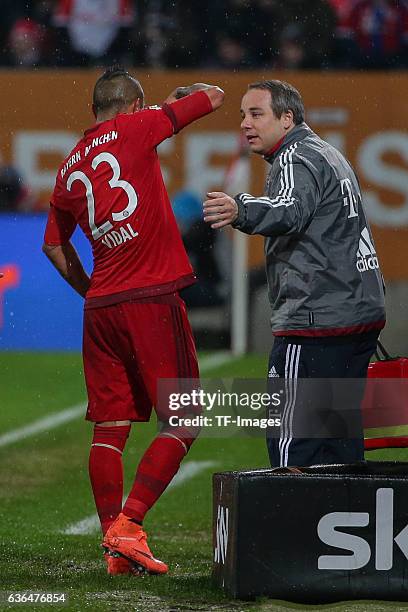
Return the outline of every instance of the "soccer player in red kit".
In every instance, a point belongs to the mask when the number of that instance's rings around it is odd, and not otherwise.
[[[88,395],[87,419],[95,423],[89,463],[90,478],[104,538],[103,543],[109,574],[146,572],[162,574],[168,571],[166,564],[154,558],[148,546],[142,524],[145,514],[157,500],[174,476],[194,440],[196,432],[166,427],[166,414],[160,414],[157,405],[157,381],[162,378],[198,378],[198,367],[194,343],[185,308],[178,291],[194,282],[195,278],[183,246],[162,177],[156,147],[188,124],[213,111],[222,104],[224,95],[220,88],[202,84],[176,89],[161,107],[144,107],[144,95],[140,83],[124,70],[112,67],[99,78],[94,88],[93,103],[96,124],[88,130],[58,170],[45,233],[43,251],[68,283],[85,299],[83,343],[84,370]],[[154,405],[164,426],[140,460],[132,489],[122,509],[123,483],[122,453],[133,421],[148,421]],[[85,272],[70,239],[78,224],[92,244],[94,266],[91,278]]]

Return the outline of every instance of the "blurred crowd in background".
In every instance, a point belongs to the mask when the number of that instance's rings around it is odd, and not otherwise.
[[[408,0],[208,0],[204,3],[179,0],[1,0],[2,16],[0,23],[0,67],[20,69],[105,67],[117,63],[130,67],[166,69],[220,69],[234,71],[245,69],[295,70],[376,69],[401,69],[408,67]],[[0,212],[24,212],[43,208],[17,171],[0,161]]]
[[[204,68],[237,70],[247,68],[296,69],[378,69],[408,67],[408,0],[233,0],[198,2],[180,0],[1,0],[2,16],[0,27],[1,52],[0,65],[10,67],[79,67],[102,66],[119,63],[129,66],[160,68]]]

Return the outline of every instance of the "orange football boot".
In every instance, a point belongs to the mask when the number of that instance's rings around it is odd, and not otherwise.
[[[106,562],[107,568],[107,573],[110,575],[131,575],[138,576],[142,573],[129,561],[123,557],[119,556],[114,556],[109,553],[104,553],[104,557]]]
[[[132,563],[139,572],[147,572],[151,574],[165,574],[168,570],[168,566],[163,562],[155,558],[152,554],[148,546],[146,533],[141,526],[134,523],[121,512],[106,533],[103,540],[102,546],[107,553],[118,553],[125,559]]]

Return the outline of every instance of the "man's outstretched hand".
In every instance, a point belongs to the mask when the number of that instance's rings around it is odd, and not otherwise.
[[[204,215],[204,221],[211,224],[212,229],[218,229],[228,225],[235,221],[238,216],[238,206],[233,198],[222,192],[209,192],[207,195],[209,199],[205,201],[203,205]]]

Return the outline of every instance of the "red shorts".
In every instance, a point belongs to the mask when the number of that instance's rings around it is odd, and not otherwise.
[[[88,393],[88,408],[86,418],[91,421],[98,422],[119,420],[148,421],[154,405],[160,421],[167,417],[159,413],[157,406],[157,387],[159,379],[198,379],[199,373],[194,341],[183,300],[176,294],[171,294],[125,302],[103,307],[85,310],[84,317],[83,354],[85,379]]]

